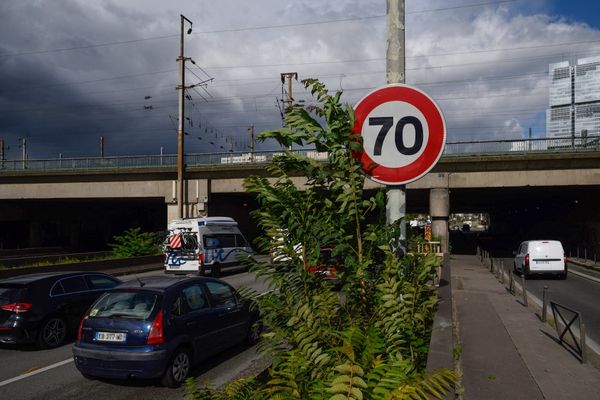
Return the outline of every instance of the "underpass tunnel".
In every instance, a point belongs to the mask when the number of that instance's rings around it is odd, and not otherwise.
[[[484,233],[470,233],[471,244],[469,253],[473,251],[473,244],[487,247],[494,256],[510,257],[521,241],[540,239],[551,239],[560,240],[568,254],[570,249],[585,248],[591,254],[600,254],[600,213],[598,209],[600,202],[600,186],[569,186],[567,187],[541,187],[454,189],[450,190],[450,205],[452,213],[485,213],[489,215],[489,224],[488,231]],[[451,232],[451,243],[457,244],[459,239],[464,239],[465,234]],[[454,245],[452,250],[459,250],[459,246]]]
[[[58,247],[71,251],[100,251],[109,249],[108,244],[114,242],[114,236],[122,234],[126,229],[139,227],[146,232],[160,231],[166,227],[166,209],[164,198],[129,198],[125,199],[85,199],[9,200],[0,202],[0,249],[10,249],[48,247]]]

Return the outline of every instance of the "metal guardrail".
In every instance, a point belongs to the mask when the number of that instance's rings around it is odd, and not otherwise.
[[[578,152],[600,152],[600,136],[590,136],[586,138],[533,139],[447,142],[443,153],[444,157],[454,157],[480,155],[521,154],[535,153]],[[175,167],[177,163],[177,155],[151,155],[104,157],[85,157],[23,160],[0,160],[0,171],[37,171],[117,169],[165,167]],[[208,165],[241,164],[256,163],[260,164],[270,162],[276,155],[282,155],[282,151],[206,153],[185,154],[185,162],[188,167]],[[296,152],[311,158],[323,161],[327,160],[327,154],[311,150],[300,150]]]

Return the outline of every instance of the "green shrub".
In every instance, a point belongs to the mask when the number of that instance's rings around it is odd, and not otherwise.
[[[304,84],[317,99],[318,104],[307,107],[295,106],[288,108],[285,121],[287,127],[261,133],[259,139],[274,139],[286,149],[293,143],[301,146],[314,145],[317,151],[329,154],[327,164],[287,150],[267,168],[275,180],[256,176],[245,179],[245,190],[256,195],[260,206],[252,215],[266,234],[259,243],[263,250],[268,249],[274,237],[282,238],[277,245],[289,261],[274,264],[251,261],[251,267],[273,290],[265,294],[251,296],[259,306],[263,323],[270,328],[261,338],[259,349],[274,359],[266,381],[247,379],[240,387],[241,392],[251,387],[254,393],[251,397],[229,397],[255,399],[414,399],[441,398],[454,381],[454,374],[449,369],[426,374],[425,366],[432,323],[437,297],[432,282],[439,259],[432,254],[406,256],[401,260],[390,250],[389,241],[399,236],[400,224],[384,225],[384,193],[380,191],[370,198],[363,191],[365,177],[350,151],[362,152],[360,137],[351,133],[354,122],[354,112],[350,106],[340,104],[341,91],[331,96],[323,84],[315,80],[304,80]],[[342,293],[333,292],[331,285],[306,270],[311,266],[318,265],[320,249],[325,246],[332,248],[332,255],[342,257],[342,265],[335,265],[342,284]],[[191,383],[187,391],[198,399],[223,399],[221,391],[200,391]],[[292,177],[299,174],[307,178],[301,191]],[[379,216],[379,222],[367,223]]]
[[[116,243],[109,244],[115,257],[123,258],[159,254],[160,250],[156,244],[156,238],[154,234],[149,232],[142,232],[141,227],[126,229],[122,235],[113,236],[113,239]]]

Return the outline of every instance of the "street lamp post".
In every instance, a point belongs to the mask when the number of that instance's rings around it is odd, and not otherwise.
[[[180,14],[180,54],[177,60],[179,63],[179,73],[180,83],[177,88],[179,91],[179,109],[178,132],[178,153],[177,176],[178,183],[177,204],[177,212],[178,218],[184,218],[184,176],[185,172],[184,153],[184,115],[185,109],[184,105],[185,97],[185,63],[186,59],[184,56],[184,26],[186,21],[191,25],[186,34],[192,33],[192,22],[184,16]]]

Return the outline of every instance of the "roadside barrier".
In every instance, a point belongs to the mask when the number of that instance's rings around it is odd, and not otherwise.
[[[551,301],[550,304],[555,324],[559,342],[563,346],[568,348],[578,355],[582,364],[586,363],[587,359],[586,354],[585,331],[585,327],[581,313],[558,303]],[[579,329],[579,341],[577,338],[572,328],[572,327],[576,321],[578,321]],[[571,340],[565,340],[565,335],[568,333]],[[560,327],[561,323],[563,327]]]

